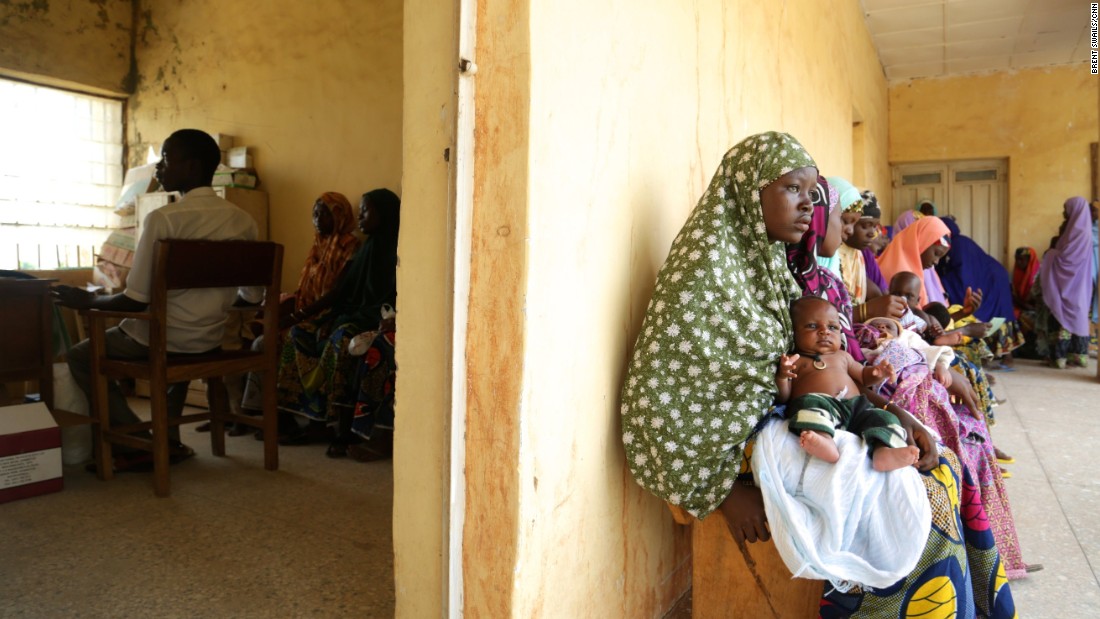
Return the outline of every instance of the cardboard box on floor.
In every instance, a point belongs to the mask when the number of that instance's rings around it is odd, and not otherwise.
[[[41,403],[0,407],[0,503],[6,502],[61,490],[63,486],[60,430],[48,408]]]

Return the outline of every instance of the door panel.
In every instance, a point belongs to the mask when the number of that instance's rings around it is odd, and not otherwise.
[[[893,167],[895,212],[899,213],[914,206],[921,199],[930,197],[936,203],[938,216],[950,215],[955,218],[962,233],[971,238],[988,253],[1007,266],[1009,262],[1007,243],[1007,160],[975,160],[970,161],[900,164]],[[940,182],[934,182],[936,173],[940,174]]]

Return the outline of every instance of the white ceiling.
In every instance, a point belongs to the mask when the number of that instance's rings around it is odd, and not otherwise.
[[[1073,64],[1088,61],[1091,47],[1090,24],[1090,2],[1078,0],[860,0],[866,21],[888,80],[893,81],[919,77],[931,77],[1042,66]]]

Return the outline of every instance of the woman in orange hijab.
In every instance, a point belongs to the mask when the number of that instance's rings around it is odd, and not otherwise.
[[[888,283],[898,272],[908,271],[923,279],[924,270],[934,266],[950,250],[950,231],[944,222],[935,216],[926,216],[918,219],[895,236],[878,259],[883,276]],[[921,308],[929,302],[927,292],[922,285],[920,297]],[[934,275],[938,284],[938,275]]]
[[[301,272],[295,299],[295,310],[301,311],[310,306],[333,287],[359,245],[359,240],[353,233],[356,223],[350,203],[342,193],[326,192],[319,197],[313,206],[313,221],[315,229],[314,242]]]

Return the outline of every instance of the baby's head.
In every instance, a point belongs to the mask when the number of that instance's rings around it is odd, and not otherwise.
[[[791,304],[790,312],[794,329],[795,348],[800,352],[823,354],[837,352],[841,346],[841,325],[837,309],[828,301],[819,297],[805,296]]]
[[[944,304],[937,302],[932,302],[924,306],[924,312],[936,320],[940,327],[945,329],[950,325],[952,321],[950,313],[948,309]]]
[[[913,273],[905,271],[900,271],[894,275],[889,284],[889,294],[903,297],[911,307],[919,307],[920,296],[922,285],[921,278],[917,275]]]
[[[867,324],[874,327],[880,331],[881,335],[880,340],[888,340],[898,338],[902,328],[899,322],[892,318],[880,317],[870,319]]]

